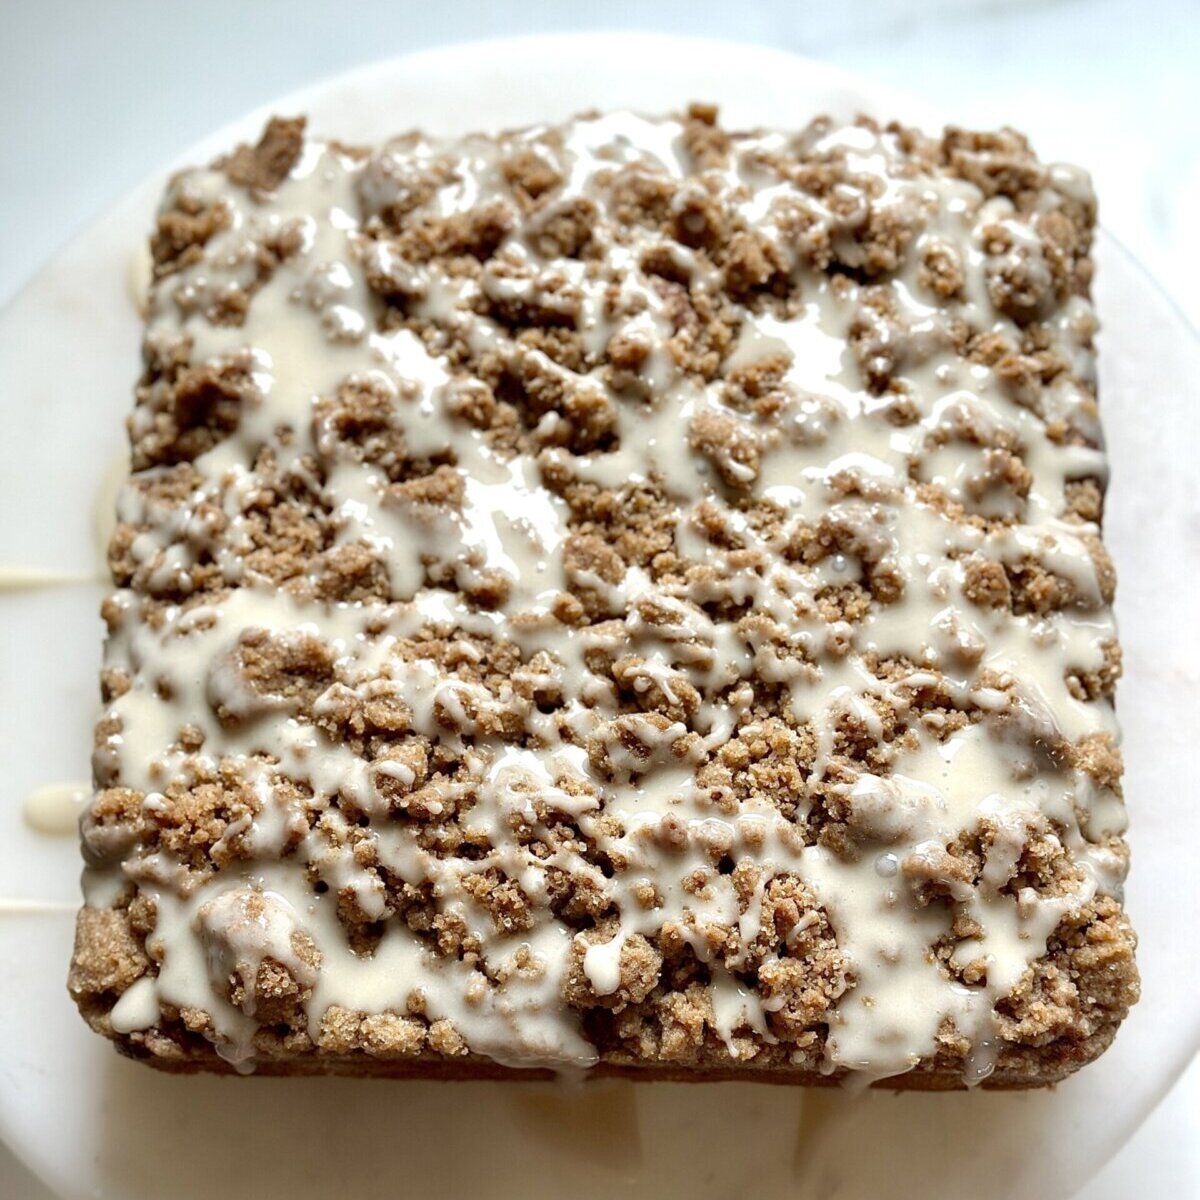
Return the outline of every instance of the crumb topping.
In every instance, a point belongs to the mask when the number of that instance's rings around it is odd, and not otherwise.
[[[1102,1049],[1137,992],[1132,935],[1119,903],[1127,858],[1113,694],[1121,662],[1111,610],[1114,572],[1099,536],[1106,468],[1096,409],[1089,250],[1096,206],[1082,172],[1040,163],[1020,136],[816,121],[797,133],[724,131],[710,105],[672,119],[592,114],[561,125],[441,142],[414,133],[368,151],[305,138],[303,121],[272,120],[258,144],[172,179],[157,222],[143,372],[129,426],[135,472],[119,500],[93,804],[84,821],[85,895],[70,986],[92,1023],[167,1056],[208,1044],[237,1066],[294,1054],[483,1057],[511,1066],[586,1068],[598,1062],[797,1067],[868,1080],[928,1069],[1057,1077]]]

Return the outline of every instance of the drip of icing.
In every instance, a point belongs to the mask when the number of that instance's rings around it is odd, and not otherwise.
[[[61,902],[14,899],[0,899],[0,917],[56,915],[75,914],[78,906],[73,902]]]
[[[130,254],[127,269],[127,285],[129,298],[134,307],[143,317],[147,313],[147,299],[153,280],[153,261],[148,244],[143,244]]]
[[[151,1028],[160,1019],[159,993],[153,977],[144,976],[132,984],[122,995],[112,1010],[110,1017],[113,1029],[119,1034],[126,1034]]]
[[[100,576],[92,576],[36,567],[0,566],[0,592],[22,592],[81,585],[99,581]]]
[[[72,836],[78,833],[80,819],[92,795],[91,786],[77,783],[58,783],[39,788],[26,798],[22,811],[25,824],[38,833],[51,836]]]

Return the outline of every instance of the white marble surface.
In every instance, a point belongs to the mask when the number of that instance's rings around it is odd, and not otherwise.
[[[39,265],[122,192],[211,128],[282,92],[361,62],[452,40],[549,29],[637,27],[758,41],[809,54],[923,95],[962,123],[1012,123],[1030,132],[1043,155],[1073,158],[1094,171],[1105,222],[1150,268],[1193,321],[1200,325],[1200,292],[1186,273],[1200,267],[1200,125],[1193,119],[1200,96],[1200,6],[1190,0],[1025,0],[840,1],[837,5],[666,0],[656,4],[474,3],[443,0],[438,5],[266,0],[165,5],[159,0],[43,0],[37,5],[4,0],[0,66],[0,184],[5,198],[0,233],[0,304],[8,300]],[[1200,1068],[1194,1066],[1161,1109],[1084,1194],[1084,1200],[1118,1200],[1136,1192],[1152,1196],[1200,1196]],[[0,1195],[15,1200],[44,1200],[47,1194],[0,1147]]]

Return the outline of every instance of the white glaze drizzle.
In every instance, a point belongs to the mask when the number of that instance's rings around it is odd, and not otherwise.
[[[25,823],[36,832],[51,836],[70,836],[78,834],[79,822],[92,794],[90,786],[77,782],[63,782],[40,787],[26,797],[22,812]]]

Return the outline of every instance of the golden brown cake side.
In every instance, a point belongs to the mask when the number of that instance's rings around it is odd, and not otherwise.
[[[119,502],[93,804],[84,821],[85,892],[69,986],[87,1021],[127,1053],[167,1069],[525,1078],[556,1070],[660,1078],[883,1082],[887,1087],[1028,1086],[1054,1082],[1104,1050],[1138,991],[1131,930],[1119,903],[1127,859],[1112,693],[1121,663],[1111,611],[1114,570],[1099,538],[1106,470],[1097,413],[1089,290],[1094,201],[1082,172],[1038,163],[1021,137],[814,122],[799,133],[727,133],[701,105],[675,120],[592,114],[560,127],[441,142],[413,134],[372,151],[306,140],[301,121],[272,121],[259,145],[172,179],[157,223],[142,380],[130,424],[134,473]]]

